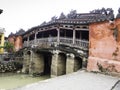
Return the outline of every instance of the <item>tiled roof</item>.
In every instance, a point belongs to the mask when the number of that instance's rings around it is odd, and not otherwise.
[[[71,14],[67,14],[70,16],[68,17],[69,16],[64,16],[64,18],[59,18],[53,17],[51,21],[42,23],[41,25],[33,27],[26,32],[25,33],[31,32],[33,30],[39,27],[45,27],[49,25],[56,24],[72,24],[76,25],[81,24],[82,25],[86,24],[87,25],[91,23],[105,21],[114,20],[115,18],[114,19],[114,14],[112,8],[106,8],[108,9],[103,8],[102,9],[98,9],[91,11],[89,12],[91,13],[77,13],[75,12]],[[120,9],[119,12],[118,17],[120,17]]]

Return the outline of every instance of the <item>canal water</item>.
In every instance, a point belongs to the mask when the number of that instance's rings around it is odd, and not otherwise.
[[[47,75],[36,77],[34,77],[29,75],[23,74],[9,73],[3,73],[1,74],[0,72],[0,90],[6,90],[15,88],[20,87],[33,83],[43,80],[50,78],[50,77],[51,76]]]

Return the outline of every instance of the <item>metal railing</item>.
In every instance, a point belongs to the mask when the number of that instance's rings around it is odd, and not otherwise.
[[[86,40],[75,39],[74,44],[73,43],[73,38],[61,37],[59,38],[59,42],[57,41],[57,37],[51,37],[47,38],[41,38],[34,40],[32,40],[28,42],[29,41],[24,41],[24,46],[28,46],[37,45],[39,46],[41,44],[51,44],[52,42],[52,44],[56,43],[63,44],[71,46],[75,46],[79,47],[88,48],[89,42]]]

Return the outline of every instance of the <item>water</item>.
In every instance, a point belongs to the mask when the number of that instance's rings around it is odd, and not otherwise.
[[[50,78],[50,76],[48,75],[36,77],[33,77],[29,75],[23,74],[8,73],[3,73],[1,74],[0,72],[0,90],[6,90],[15,88],[24,86],[28,84],[29,84],[43,80]]]

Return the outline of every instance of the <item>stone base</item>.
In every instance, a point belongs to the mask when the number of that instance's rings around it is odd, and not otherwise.
[[[40,74],[44,73],[44,59],[42,54],[34,53],[32,58],[31,59],[29,67],[29,73],[32,74]]]
[[[54,54],[52,57],[51,71],[51,77],[55,77],[66,74],[66,59],[65,55],[61,54]]]
[[[120,74],[120,61],[111,60],[99,58],[97,57],[89,57],[88,61],[87,70],[89,71],[102,72],[108,72],[115,73],[113,72]]]
[[[30,57],[29,55],[24,55],[23,64],[22,73],[27,73],[28,74],[29,73],[29,69]]]
[[[81,67],[82,69],[82,60],[78,59],[79,58],[67,57],[66,70],[66,74],[72,73],[78,71]]]

